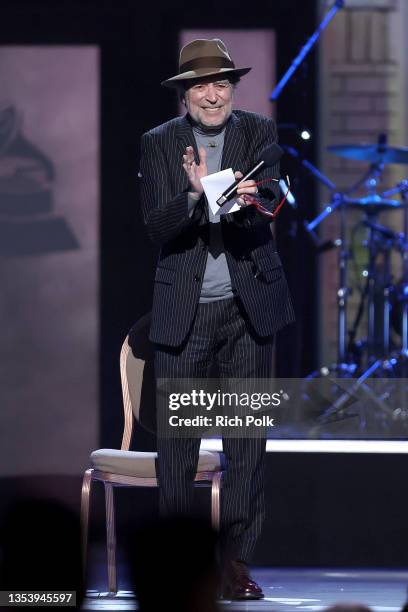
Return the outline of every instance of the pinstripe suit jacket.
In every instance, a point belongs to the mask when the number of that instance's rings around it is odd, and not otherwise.
[[[147,132],[142,136],[140,174],[143,217],[150,238],[161,247],[155,279],[150,339],[154,342],[171,346],[179,346],[186,337],[192,322],[199,300],[208,251],[208,219],[207,204],[203,195],[191,216],[188,212],[188,180],[182,165],[182,156],[189,145],[194,147],[197,164],[198,154],[195,139],[188,117],[177,117]],[[270,227],[270,220],[250,206],[232,214],[222,216],[222,235],[234,294],[239,297],[256,333],[267,337],[295,319],[286,281]],[[276,141],[276,126],[274,121],[258,114],[235,110],[226,127],[221,169],[245,170],[258,160],[260,152],[269,144]],[[260,189],[263,205],[272,211],[277,203],[278,187],[275,181]],[[277,164],[259,174],[259,179],[280,176]]]

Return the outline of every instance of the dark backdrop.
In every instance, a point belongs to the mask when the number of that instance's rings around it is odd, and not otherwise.
[[[254,0],[245,8],[230,0],[220,2],[181,3],[98,0],[89,1],[3,0],[0,44],[99,44],[101,49],[101,212],[100,227],[101,247],[100,270],[100,446],[119,447],[122,424],[118,416],[121,404],[118,358],[121,343],[130,326],[150,307],[156,253],[144,234],[141,223],[137,183],[139,140],[144,131],[174,116],[177,112],[175,96],[160,87],[159,82],[177,71],[177,37],[179,29],[187,27],[275,28],[277,33],[278,77],[282,74],[316,25],[314,2]],[[406,457],[280,454],[268,456],[268,518],[255,560],[264,563],[295,565],[300,564],[407,564],[406,540],[407,530],[404,510],[407,500],[405,487]],[[278,372],[280,376],[306,373],[316,366],[316,285],[313,254],[304,236],[297,230],[292,211],[287,207],[279,223],[278,242],[295,299],[298,316],[297,326],[287,330],[278,339]],[[303,67],[281,97],[277,109],[278,122],[303,122],[313,130],[315,126],[315,56],[312,52],[308,67]],[[123,534],[127,522],[137,517],[140,506],[125,490],[120,499],[128,498],[119,515]],[[315,202],[314,184],[305,179],[301,186],[304,211],[312,218]],[[71,499],[79,501],[79,479],[70,485]],[[145,509],[156,502],[155,493],[143,496]],[[152,443],[147,434],[138,438],[139,449]],[[310,160],[315,160],[312,144],[307,153]],[[16,483],[4,483],[13,491],[18,490]],[[297,169],[286,162],[289,169],[292,177]],[[294,137],[281,133],[281,140]]]

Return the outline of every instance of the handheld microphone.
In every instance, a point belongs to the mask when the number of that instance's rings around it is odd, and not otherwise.
[[[238,188],[241,183],[248,180],[261,169],[273,166],[280,159],[283,154],[283,149],[277,144],[275,143],[264,149],[257,164],[247,171],[243,177],[236,181],[225,190],[222,195],[218,198],[216,202],[220,207],[235,196]]]

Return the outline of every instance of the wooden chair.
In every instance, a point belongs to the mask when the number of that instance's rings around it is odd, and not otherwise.
[[[90,457],[92,467],[84,472],[81,500],[82,545],[84,570],[86,569],[90,506],[92,486],[95,481],[103,482],[105,493],[107,547],[108,590],[110,595],[115,595],[117,591],[115,508],[114,487],[157,487],[156,466],[157,453],[129,451],[133,433],[135,420],[145,426],[141,417],[142,411],[152,419],[155,407],[143,406],[142,396],[143,380],[149,353],[152,354],[152,350],[143,350],[149,344],[147,339],[148,317],[144,317],[131,330],[123,343],[120,356],[120,367],[124,414],[124,428],[121,449],[100,449],[93,451]],[[222,478],[223,455],[217,452],[200,451],[198,467],[195,482],[206,483],[211,487],[211,514],[212,524],[215,529],[219,529],[220,513],[220,493]],[[142,350],[138,351],[139,339]]]

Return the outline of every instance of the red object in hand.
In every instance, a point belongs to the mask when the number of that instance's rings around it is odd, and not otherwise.
[[[253,197],[245,194],[242,196],[244,200],[247,204],[255,206],[258,211],[263,214],[272,218],[272,219],[276,217],[283,205],[286,200],[288,195],[290,192],[290,184],[288,179],[289,186],[286,193],[278,205],[272,213],[264,207]],[[266,182],[271,181],[275,179],[268,178],[268,179],[263,180],[256,183],[257,186]]]

